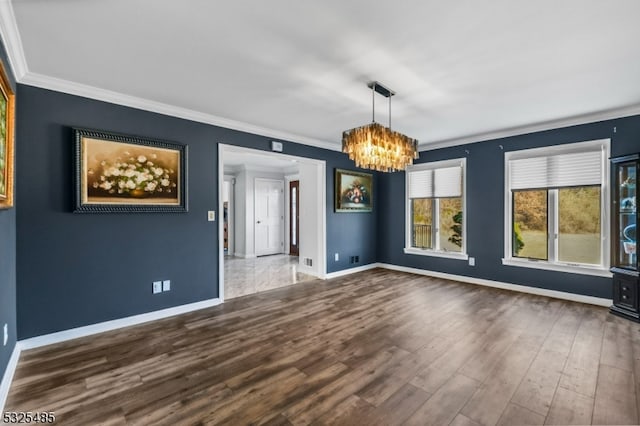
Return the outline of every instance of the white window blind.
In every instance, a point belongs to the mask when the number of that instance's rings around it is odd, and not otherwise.
[[[600,150],[577,153],[561,154],[550,156],[509,160],[511,189],[515,190],[520,189],[553,188],[577,186],[600,185],[602,181],[603,152]]]
[[[456,166],[454,167],[447,167],[431,169],[410,171],[408,173],[408,194],[409,198],[455,197],[462,197],[462,166]]]

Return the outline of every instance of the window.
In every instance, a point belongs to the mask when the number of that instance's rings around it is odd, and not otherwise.
[[[406,174],[406,190],[407,196],[406,215],[406,238],[405,253],[458,258],[466,259],[466,245],[464,185],[465,158],[417,165],[408,168]]]
[[[608,276],[609,259],[608,242],[608,186],[607,181],[608,173],[609,139],[505,153],[506,181],[505,211],[506,223],[504,264]]]

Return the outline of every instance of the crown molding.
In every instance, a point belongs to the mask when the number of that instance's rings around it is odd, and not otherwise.
[[[24,52],[23,47],[11,1],[7,0],[0,0],[0,35],[4,41],[5,46],[10,64],[17,81],[21,82],[22,78],[27,74],[28,70],[26,59]]]
[[[538,123],[530,125],[520,126],[457,138],[440,141],[421,144],[419,146],[419,151],[427,151],[485,141],[521,135],[572,126],[586,124],[636,115],[640,115],[640,104],[602,111]]]
[[[0,34],[5,45],[11,66],[17,82],[22,84],[106,102],[193,121],[272,138],[294,142],[334,151],[342,151],[339,144],[260,126],[240,121],[225,118],[163,103],[137,97],[36,73],[29,71],[13,8],[10,0],[0,0]]]
[[[19,82],[22,84],[106,102],[189,120],[276,139],[294,142],[334,151],[340,151],[341,147],[337,144],[317,139],[255,125],[240,121],[225,118],[193,110],[120,93],[74,82],[31,72],[27,72]]]

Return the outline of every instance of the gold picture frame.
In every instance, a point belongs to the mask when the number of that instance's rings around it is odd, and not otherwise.
[[[3,64],[0,61],[0,209],[7,209],[13,207],[14,203],[14,149],[15,115],[15,96],[12,89]]]
[[[335,212],[371,212],[373,209],[373,174],[340,169],[335,169]]]
[[[167,141],[119,134],[89,129],[74,128],[75,160],[75,192],[74,213],[187,212],[187,146]]]

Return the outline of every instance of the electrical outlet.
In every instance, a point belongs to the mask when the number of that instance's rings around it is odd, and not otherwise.
[[[7,344],[9,335],[8,334],[8,325],[9,324],[5,323],[3,328],[4,332],[3,342],[3,346],[6,346]]]
[[[153,284],[153,294],[161,293],[162,291],[162,281],[154,281]]]
[[[335,257],[334,255],[335,261],[339,261],[339,253],[335,253]]]
[[[171,281],[169,280],[164,280],[162,283],[162,290],[163,292],[170,291],[171,287]]]
[[[470,266],[475,266],[475,258],[473,257],[469,257],[468,262]]]
[[[359,256],[355,256],[355,263],[359,263]]]
[[[214,211],[208,211],[207,217],[208,221],[215,221],[216,216],[216,212]]]

